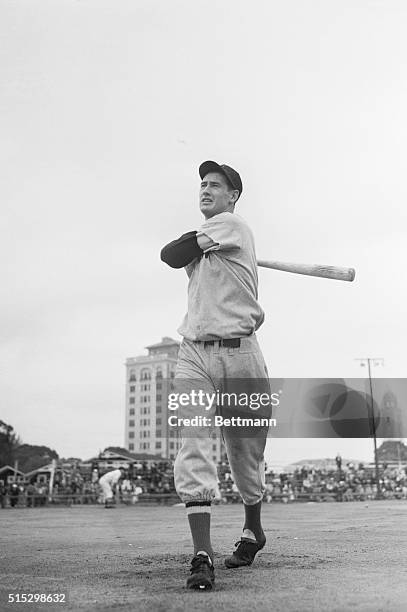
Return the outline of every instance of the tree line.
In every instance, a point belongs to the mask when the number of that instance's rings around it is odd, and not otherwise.
[[[55,459],[59,459],[58,453],[54,450],[46,446],[31,445],[23,443],[20,438],[14,430],[13,426],[0,420],[0,468],[6,465],[13,467],[17,463],[17,469],[24,473],[26,473],[43,466]]]

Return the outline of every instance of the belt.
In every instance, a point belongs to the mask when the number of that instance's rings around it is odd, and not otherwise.
[[[234,338],[230,339],[210,340],[203,341],[204,347],[209,346],[214,346],[215,343],[219,343],[219,346],[227,347],[232,348],[236,348],[240,347],[241,343],[241,339],[239,338]]]

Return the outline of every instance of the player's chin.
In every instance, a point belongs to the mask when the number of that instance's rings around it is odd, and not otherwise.
[[[213,203],[211,202],[201,202],[200,205],[200,209],[202,213],[206,216],[211,216],[216,213],[215,212],[215,207]]]

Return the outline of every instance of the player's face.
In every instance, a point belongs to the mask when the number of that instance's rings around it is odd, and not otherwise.
[[[235,200],[236,202],[238,191],[236,190],[231,190],[224,176],[220,173],[213,172],[215,173],[209,173],[202,179],[199,197],[200,199],[200,209],[206,219],[208,219],[220,213],[227,211],[233,211]]]

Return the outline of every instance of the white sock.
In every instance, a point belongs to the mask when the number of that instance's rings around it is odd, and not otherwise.
[[[249,529],[244,529],[243,532],[243,537],[247,539],[250,539],[254,541],[257,541],[254,533]]]
[[[212,566],[212,562],[210,556],[206,551],[201,550],[196,552],[197,555],[203,555],[207,556]]]

